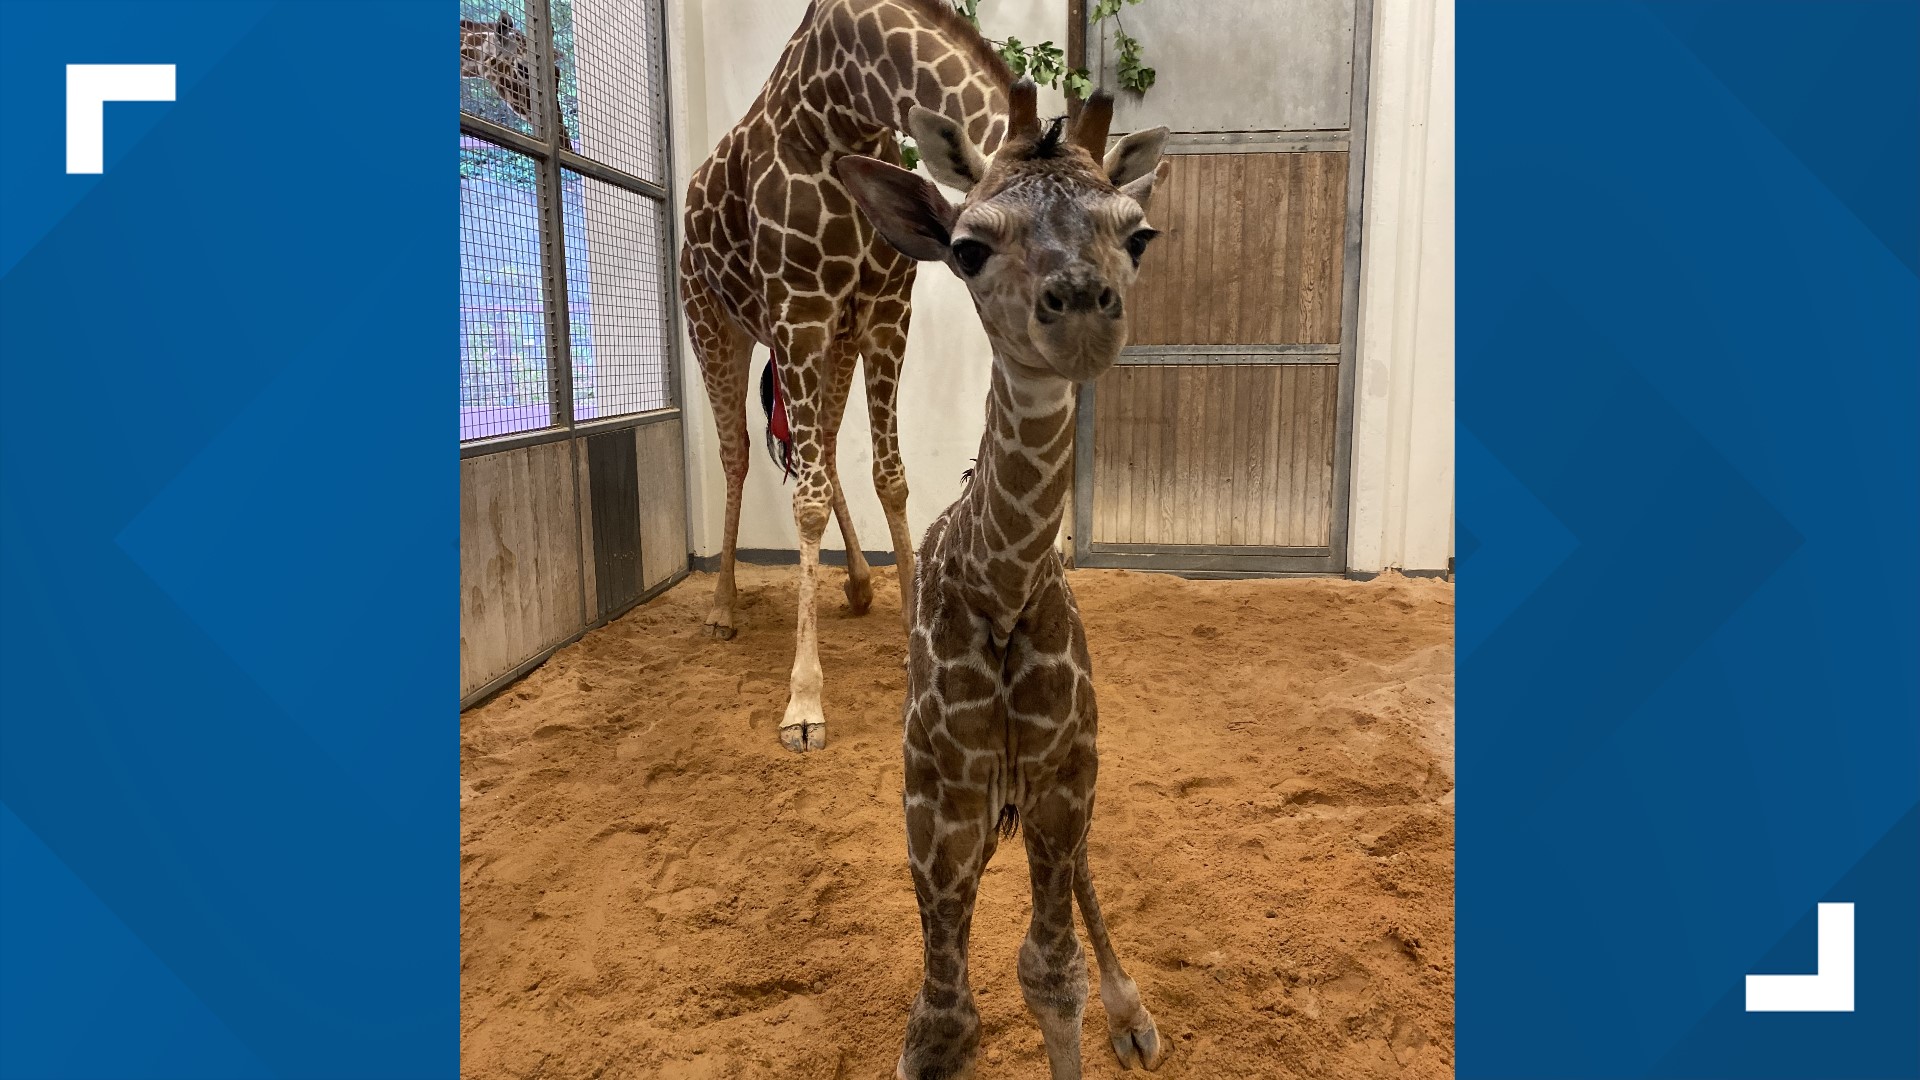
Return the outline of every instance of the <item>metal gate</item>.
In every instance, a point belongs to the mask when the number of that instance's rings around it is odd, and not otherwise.
[[[1130,312],[1130,344],[1113,370],[1079,392],[1073,539],[1076,565],[1220,573],[1340,573],[1345,567],[1371,0],[1300,0],[1283,4],[1233,5],[1145,4],[1124,8],[1128,31],[1148,45],[1159,81],[1142,99],[1122,95],[1113,125],[1117,133],[1166,124],[1170,175],[1154,196],[1149,218],[1165,234],[1143,264]],[[1087,26],[1085,56],[1112,79],[1112,56],[1102,58],[1100,26]]]

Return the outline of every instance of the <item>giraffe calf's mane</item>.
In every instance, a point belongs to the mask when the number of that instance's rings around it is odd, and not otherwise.
[[[1060,153],[1066,117],[1063,115],[1052,118],[1042,136],[1025,155],[1028,160],[1046,160],[1056,158]]]
[[[1081,145],[1065,136],[1065,116],[1052,118],[1043,131],[1031,134],[1010,134],[990,163],[986,175],[969,195],[968,204],[988,201],[1024,181],[1042,177],[1056,177],[1103,192],[1115,191],[1099,161]]]

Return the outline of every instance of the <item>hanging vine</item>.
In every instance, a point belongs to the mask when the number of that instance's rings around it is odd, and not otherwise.
[[[1086,99],[1096,87],[1094,74],[1085,67],[1068,68],[1063,50],[1050,40],[1029,45],[1012,35],[1005,39],[986,38],[1017,78],[1024,76],[1045,87],[1061,89],[1070,99]],[[1124,7],[1140,4],[1144,0],[1094,0],[1088,19],[1100,37],[1101,57],[1105,59],[1109,36],[1116,54],[1115,79],[1120,89],[1140,95],[1155,84],[1156,71],[1142,62],[1142,43],[1127,32],[1121,14]],[[978,30],[980,26],[978,11],[980,0],[953,0],[954,6]],[[910,139],[902,138],[901,148],[903,163],[909,169],[916,167],[921,157]]]
[[[1121,14],[1123,7],[1140,4],[1143,0],[1096,0],[1090,14],[1090,21],[1100,30],[1102,54],[1104,58],[1108,35],[1102,24],[1111,20],[1113,45],[1117,53],[1116,80],[1121,88],[1142,95],[1155,84],[1156,70],[1141,63],[1142,47],[1140,41],[1127,32]],[[1084,76],[1084,69],[1075,69]]]

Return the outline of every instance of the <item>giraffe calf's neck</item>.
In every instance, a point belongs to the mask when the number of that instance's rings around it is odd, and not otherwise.
[[[1070,381],[1011,358],[996,347],[987,411],[988,418],[975,472],[954,511],[952,529],[965,537],[969,558],[956,572],[975,606],[992,623],[998,639],[1003,642],[1029,601],[1061,528],[1071,476],[1071,450],[1074,426],[1074,387]]]

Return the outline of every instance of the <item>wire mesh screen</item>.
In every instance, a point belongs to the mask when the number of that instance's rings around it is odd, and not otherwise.
[[[649,180],[661,181],[665,155],[659,90],[662,77],[660,5],[636,0],[551,0],[556,50],[563,85],[561,101],[573,148],[581,155]]]
[[[551,369],[546,332],[546,301],[540,256],[539,207],[533,159],[468,136],[462,136],[460,160],[460,437],[463,441],[545,428],[554,424]]]
[[[525,0],[461,0],[460,33],[461,111],[525,134],[535,135],[532,76],[535,48],[528,26]],[[565,63],[559,63],[560,77],[549,76],[548,92],[560,87],[563,117],[570,105],[566,87],[571,86]],[[544,137],[544,126],[536,133]]]
[[[563,171],[568,304],[576,422],[667,407],[670,403],[667,380],[670,323],[666,306],[663,228],[661,205],[645,196],[569,171]]]
[[[519,142],[464,118],[461,161],[461,441],[532,432],[670,407],[672,348],[666,205],[640,189],[666,180],[661,2],[657,0],[461,0],[461,114],[503,126],[541,142],[522,153],[496,144]],[[582,165],[592,176],[571,170],[544,144],[544,123],[534,123],[536,56],[550,45],[553,62],[544,77],[554,89],[567,146],[596,165]],[[552,41],[536,42],[531,30],[549,27]]]

